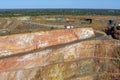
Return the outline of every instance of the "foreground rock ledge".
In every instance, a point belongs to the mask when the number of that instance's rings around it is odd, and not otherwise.
[[[120,75],[120,70],[119,65],[120,59],[114,56],[118,55],[116,54],[115,53],[115,52],[117,46],[119,49],[118,41],[114,40],[93,40],[89,41],[85,41],[71,44],[60,47],[50,48],[40,51],[36,52],[32,52],[28,54],[20,56],[10,57],[11,58],[0,59],[0,80],[95,80],[103,78],[101,79],[103,80],[117,80]],[[113,75],[114,73],[115,75],[115,76]],[[105,76],[107,75],[108,77]]]
[[[0,39],[0,57],[4,57],[9,55],[18,54],[19,54],[30,51],[37,49],[43,48],[55,45],[62,44],[70,42],[77,40],[80,40],[88,38],[95,36],[94,32],[92,28],[77,28],[75,29],[56,30],[52,31],[40,32],[33,33],[19,34],[7,36],[1,36]]]

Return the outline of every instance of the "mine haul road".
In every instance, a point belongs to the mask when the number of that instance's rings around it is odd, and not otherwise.
[[[33,54],[31,53],[35,52],[33,53],[38,52],[48,49],[55,49],[60,48],[64,46],[70,45],[76,43],[82,42],[82,41],[95,40],[109,40],[110,38],[106,35],[102,34],[104,33],[95,32],[95,36],[87,39],[78,40],[71,42],[63,44],[61,44],[50,46],[45,48],[37,49],[30,51],[26,52],[13,55],[6,56],[4,57],[0,57],[0,60],[3,59],[16,57],[23,56],[29,54]]]

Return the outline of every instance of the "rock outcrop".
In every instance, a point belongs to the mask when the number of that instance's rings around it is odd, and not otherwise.
[[[52,42],[53,39],[57,41],[50,45],[50,41],[46,46],[42,46],[42,45],[36,48],[31,48],[28,50],[33,49],[44,48],[42,49],[33,51],[25,53],[16,53],[18,55],[12,56],[15,53],[9,55],[11,55],[11,56],[3,55],[7,57],[5,57],[1,56],[0,61],[0,80],[97,80],[95,79],[104,80],[114,80],[119,78],[120,74],[120,70],[119,66],[120,60],[118,57],[114,57],[116,56],[115,50],[117,46],[119,49],[119,45],[117,40],[97,40],[85,41],[73,43],[63,45],[59,45],[66,43],[76,40],[84,39],[88,37],[94,36],[91,29],[77,29],[72,29],[74,30],[68,30],[62,31],[45,32],[46,35],[39,37],[39,35],[36,39],[45,41],[49,41],[50,40]],[[16,50],[16,47],[20,48],[24,52],[24,49],[31,45],[30,41],[34,40],[34,38],[31,39],[31,36],[29,33],[29,37],[22,39],[24,38],[20,39],[23,41],[25,40],[25,43],[21,45],[23,46],[15,46],[16,44],[13,44],[13,49]],[[16,40],[17,35],[10,36],[13,40],[15,39],[16,41],[12,41],[16,43],[21,40],[18,39]],[[6,41],[7,44],[7,39],[3,39],[5,38],[3,36],[0,40]],[[89,36],[84,37],[86,36],[81,37],[81,35],[83,35],[83,33]],[[4,43],[4,48],[9,49],[9,47],[5,46],[5,44]],[[35,42],[31,44],[33,45],[37,46]],[[52,40],[51,39],[48,35],[52,36]],[[62,41],[60,36],[63,36]],[[37,33],[33,33],[37,35],[39,34]],[[8,41],[9,42],[11,38],[9,38]],[[51,46],[52,47],[47,47],[47,46]],[[84,31],[88,31],[88,32],[84,32]],[[60,37],[60,41],[59,43],[59,39]],[[89,32],[89,30],[90,30],[90,35]],[[29,40],[26,39],[30,38]],[[11,43],[10,45],[12,45],[12,42]],[[83,30],[83,32],[82,34],[82,30]],[[59,32],[59,34],[55,34],[58,33]],[[74,35],[78,34],[77,35],[77,36]],[[28,42],[26,43],[27,40]]]
[[[23,34],[19,34],[15,35],[7,36],[0,37],[0,57],[5,56],[16,54],[22,53],[30,51],[37,49],[43,48],[55,45],[62,44],[70,42],[77,40],[80,40],[88,38],[95,36],[93,29],[89,28],[84,28],[86,29],[82,28],[82,29],[77,28],[79,29],[61,30],[56,30],[52,31],[40,32],[33,33]]]
[[[109,35],[110,35],[115,39],[116,39],[120,40],[120,26],[114,26],[116,27],[112,27],[105,30],[105,32]]]
[[[114,66],[114,57],[117,61],[118,63],[120,62],[119,58],[115,58],[116,57],[112,56],[114,53],[114,48],[118,46],[117,43],[117,41],[112,40],[107,41],[103,40],[104,41],[98,40],[96,41],[88,41],[77,43],[72,44],[64,46],[54,47],[46,49],[41,51],[33,52],[30,53],[25,55],[8,58],[2,59],[0,61],[0,79],[5,80],[61,80],[59,79],[67,80],[65,79],[71,80],[75,80],[79,79],[86,80],[92,80],[96,78],[97,76],[101,76],[105,79],[102,80],[106,80],[104,77],[109,73],[109,75],[111,75],[115,73],[119,76],[117,73],[120,73],[120,68],[115,65]],[[109,70],[107,69],[110,68]],[[118,65],[120,64],[116,64]],[[108,73],[106,72],[108,71]],[[107,73],[104,73],[105,72]],[[89,78],[91,79],[88,79]]]

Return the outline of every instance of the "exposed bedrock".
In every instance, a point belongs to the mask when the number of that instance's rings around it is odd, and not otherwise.
[[[74,29],[70,30],[63,30],[63,32],[58,30],[57,29],[57,32],[54,31],[41,33],[44,35],[38,35],[40,33],[31,33],[31,34],[36,36],[37,35],[37,37],[29,40],[25,39],[21,39],[21,40],[25,40],[25,44],[14,44],[18,41],[21,41],[17,38],[16,40],[17,35],[10,36],[8,36],[12,38],[6,38],[2,37],[0,40],[5,39],[2,41],[6,41],[4,44],[7,44],[7,39],[8,41],[13,40],[9,45],[13,45],[12,49],[15,51],[16,50],[17,55],[13,56],[11,55],[15,53],[8,54],[12,56],[5,55],[1,55],[0,62],[0,80],[114,80],[119,79],[120,73],[120,59],[119,54],[120,56],[119,48],[120,50],[120,45],[119,41],[115,40],[98,40],[82,41],[74,43],[64,45],[60,45],[58,44],[63,44],[76,40],[81,39],[85,39],[85,38],[94,36],[93,30],[91,29],[77,29]],[[38,41],[39,43],[39,40],[48,41],[48,44],[45,46],[38,46],[38,43],[33,41]],[[26,53],[27,50],[39,49],[40,48],[44,48],[42,49],[29,52]],[[5,47],[3,49],[9,49],[11,48],[4,45],[3,46]],[[85,36],[86,33],[86,37],[82,37],[80,36],[84,33]],[[27,49],[26,49],[29,45],[30,47],[34,46],[33,48]],[[20,49],[22,53],[17,52],[17,49]],[[57,42],[52,43],[53,38]],[[52,39],[51,40],[49,36],[47,35],[50,35]],[[88,32],[83,33],[85,32],[83,30],[87,31],[88,30]],[[62,40],[60,36],[64,37],[62,38]],[[88,36],[87,33],[88,33],[90,34]],[[59,38],[61,39],[59,41],[58,37]],[[47,47],[47,46],[51,46],[52,47]],[[53,36],[53,32],[55,32],[54,34]],[[59,35],[57,34],[55,33],[59,33]],[[21,34],[19,35],[23,35],[25,34]],[[25,48],[26,50],[25,52],[24,50]],[[30,34],[28,35],[31,36]],[[26,40],[28,41],[27,43]],[[19,55],[22,54],[24,55]]]
[[[68,29],[62,30],[57,30],[51,31],[41,32],[31,33],[23,34],[19,34],[7,36],[0,37],[0,57],[5,56],[16,54],[18,54],[30,51],[37,49],[39,49],[55,45],[62,44],[63,44],[77,40],[80,40],[88,38],[95,36],[93,29],[89,28],[79,28],[77,29],[72,29],[66,30]]]

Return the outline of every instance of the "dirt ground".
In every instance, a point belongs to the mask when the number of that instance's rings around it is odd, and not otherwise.
[[[105,30],[108,26],[108,21],[111,20],[115,20],[119,25],[120,21],[120,17],[118,16],[101,16],[97,15],[91,16],[90,15],[86,16],[80,16],[64,15],[43,15],[45,16],[41,15],[43,16],[31,16],[33,17],[29,16],[28,15],[26,20],[26,16],[20,17],[0,17],[0,35],[6,35],[15,34],[24,33],[33,32],[44,31],[48,30],[59,29],[64,28],[65,25],[71,25],[75,27],[73,28],[78,28],[83,27],[81,28],[87,27],[91,27],[97,30],[101,30],[101,31]],[[85,20],[87,19],[91,19],[92,21],[90,24],[89,22]]]

